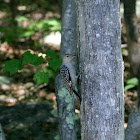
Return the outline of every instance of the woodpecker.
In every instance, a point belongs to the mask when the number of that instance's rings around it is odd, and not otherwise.
[[[76,72],[74,67],[71,62],[71,60],[75,57],[77,57],[72,55],[66,54],[63,58],[63,62],[60,68],[60,72],[64,85],[68,91],[71,95],[72,97],[73,95],[73,93],[77,95],[75,96],[78,96],[80,101],[81,101],[81,96],[77,93],[75,89],[77,81],[78,76],[76,76]]]

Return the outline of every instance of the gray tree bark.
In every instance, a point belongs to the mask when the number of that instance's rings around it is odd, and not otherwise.
[[[58,75],[55,80],[56,88],[57,99],[58,109],[59,128],[60,132],[60,139],[63,140],[74,140],[78,139],[76,138],[75,119],[75,98],[71,97],[71,96],[68,92],[64,86],[60,75]],[[65,54],[68,54],[77,55],[77,45],[76,26],[76,16],[75,5],[75,1],[73,0],[63,0],[62,19],[62,35],[61,44],[60,55],[61,59]],[[73,62],[72,62],[76,69],[76,59],[74,59]]]
[[[79,43],[79,69],[83,71],[81,75],[80,83],[80,87],[82,96],[81,109],[81,123],[82,127],[81,131],[82,140],[124,140],[124,108],[123,85],[123,65],[121,51],[121,39],[120,16],[120,7],[119,0],[77,0],[78,25]]]
[[[136,112],[132,112],[129,116],[128,125],[125,132],[125,140],[138,140],[140,132],[140,109]]]

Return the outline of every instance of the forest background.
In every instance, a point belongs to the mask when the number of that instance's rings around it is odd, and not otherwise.
[[[58,57],[60,49],[61,33],[61,13],[62,5],[61,1],[57,0],[43,0],[37,1],[27,0],[29,1],[24,0],[20,1],[16,0],[0,0],[1,4],[0,5],[0,121],[7,139],[12,140],[20,140],[18,139],[27,140],[45,140],[47,137],[47,140],[58,140],[58,129],[57,108],[55,91],[54,80],[56,75],[58,71],[59,66],[55,67],[51,67],[51,64],[48,66],[51,54],[55,52],[56,56],[54,57]],[[130,64],[129,57],[128,49],[127,45],[128,41],[126,29],[124,22],[124,9],[122,3],[120,9],[121,14],[122,28],[122,53],[124,61],[125,69],[124,74],[125,96],[125,127],[127,126],[128,118],[131,111],[136,108],[137,97],[138,81],[137,75],[132,71],[133,65]],[[8,60],[20,60],[22,59],[25,58],[24,62],[25,62],[24,68],[13,74],[17,70],[16,67],[19,63],[15,61],[15,67],[9,74],[8,69],[10,67],[10,63],[7,64],[8,68],[5,67],[6,63],[4,62]],[[136,15],[133,21],[137,24],[138,39],[140,39],[140,1],[137,0],[136,7]],[[26,55],[28,60],[33,57],[40,56],[40,58],[44,58],[45,60],[41,66],[34,66],[31,59],[31,64],[26,64]],[[79,126],[77,126],[78,137],[80,140],[80,128],[79,118],[80,114],[79,103],[78,100],[76,106],[77,123]],[[49,77],[42,78],[38,79],[41,75],[36,72],[42,72],[44,71],[48,73]],[[24,53],[28,51],[31,56],[30,58]],[[30,54],[36,54],[33,56]]]

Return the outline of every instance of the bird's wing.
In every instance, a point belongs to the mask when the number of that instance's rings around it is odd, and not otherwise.
[[[70,92],[70,91],[72,87],[72,83],[70,74],[69,69],[67,66],[63,65],[61,65],[60,72],[65,86],[69,92]]]
[[[73,90],[72,81],[72,80],[69,69],[67,66],[62,64],[60,69],[60,73],[62,77],[63,81],[64,84],[66,88],[73,97],[73,91],[79,98],[81,103],[81,97],[75,90],[74,88]]]

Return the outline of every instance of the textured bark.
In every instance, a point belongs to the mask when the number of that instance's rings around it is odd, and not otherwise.
[[[80,83],[80,87],[82,95],[81,110],[81,122],[82,128],[81,132],[82,140],[124,140],[124,110],[123,87],[123,65],[121,51],[121,40],[120,17],[120,13],[119,0],[83,0],[77,0],[78,25],[79,43],[79,69],[83,71],[81,75]]]
[[[137,75],[138,73],[139,68],[140,64],[140,42],[138,40],[138,36],[137,29],[136,24],[137,26],[136,17],[136,0],[123,0],[124,4],[124,17],[125,23],[127,34],[127,42],[129,54],[129,59],[131,66],[132,71],[134,75]]]
[[[70,97],[70,95],[63,85],[63,83],[60,75],[59,74],[56,78],[55,82],[56,88],[57,98],[58,112],[59,128],[60,136],[60,140],[74,140],[78,139],[76,137],[75,120],[75,100]]]
[[[57,99],[58,109],[59,126],[60,134],[60,139],[63,140],[76,140],[77,138],[76,139],[75,120],[75,98],[71,97],[71,96],[68,92],[64,86],[60,75],[58,75],[55,80],[56,88]],[[77,39],[76,32],[76,19],[75,4],[74,0],[63,0],[62,19],[62,33],[61,46],[60,55],[61,59],[65,54],[68,54],[77,55]],[[76,69],[76,59],[72,62]]]
[[[129,116],[128,124],[127,128],[125,132],[125,140],[138,140],[138,139],[140,132],[140,110],[139,108],[138,112],[132,112]]]
[[[61,59],[65,54],[70,54],[77,55],[77,43],[76,26],[76,20],[75,1],[73,0],[63,0],[62,18],[62,31],[61,36],[62,34],[61,43],[60,55]]]

